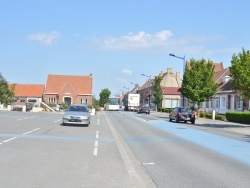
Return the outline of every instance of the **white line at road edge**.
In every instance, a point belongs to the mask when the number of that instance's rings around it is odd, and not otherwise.
[[[19,119],[16,120],[19,121],[29,119],[34,118],[39,116],[33,116],[31,117],[30,117]]]
[[[27,132],[21,135],[26,135],[30,133],[40,129],[41,128],[36,128],[38,129],[35,129],[31,131]],[[3,141],[4,143],[8,142],[17,138],[18,137],[15,137],[11,138],[7,140]],[[1,142],[0,144],[2,144]]]
[[[52,123],[56,123],[62,120],[60,119],[55,121]]]
[[[13,137],[13,138],[3,141],[5,143],[12,140],[16,139],[18,137]]]
[[[27,132],[21,135],[26,135],[30,133],[40,129],[41,128],[36,128],[38,129],[35,129],[31,131]]]

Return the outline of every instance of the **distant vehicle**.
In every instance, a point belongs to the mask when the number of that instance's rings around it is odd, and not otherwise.
[[[150,106],[147,104],[141,104],[138,108],[137,112],[138,114],[143,113],[150,114]]]
[[[186,124],[188,120],[189,121],[193,124],[195,123],[195,114],[194,114],[192,109],[190,108],[181,107],[177,107],[175,108],[174,108],[172,112],[169,113],[169,121],[175,120],[175,122],[184,121]]]
[[[127,111],[137,111],[138,107],[139,107],[140,99],[140,94],[134,94],[131,93],[124,95],[123,103],[124,105],[124,110]]]
[[[89,126],[90,122],[91,115],[90,114],[87,105],[81,104],[73,104],[72,106],[71,104],[65,112],[63,116],[63,125],[70,124],[83,124]]]
[[[105,105],[105,110],[119,110],[120,108],[120,98],[118,97],[109,97],[109,99],[107,103]]]

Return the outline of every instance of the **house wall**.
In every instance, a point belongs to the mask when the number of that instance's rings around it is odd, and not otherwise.
[[[162,106],[162,108],[174,108],[178,106],[181,106],[182,105],[181,100],[181,96],[179,95],[163,95]]]
[[[65,103],[65,98],[70,98],[71,100],[71,104],[79,104],[87,102],[86,104],[88,105],[92,105],[92,95],[79,95],[73,88],[71,84],[67,83],[61,90],[58,94],[44,94],[44,99],[45,103],[49,103],[60,104]]]
[[[29,97],[19,96],[15,96],[14,99],[15,102],[13,102],[13,106],[16,107],[21,107],[26,106],[27,103],[31,103],[37,106],[38,107],[40,107],[40,102],[42,101],[42,97]],[[35,103],[34,101],[35,99]]]

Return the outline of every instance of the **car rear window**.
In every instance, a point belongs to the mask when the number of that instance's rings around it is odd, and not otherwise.
[[[192,113],[192,109],[188,108],[181,108],[181,112],[183,112]]]

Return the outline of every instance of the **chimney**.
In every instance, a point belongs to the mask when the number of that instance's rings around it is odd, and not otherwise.
[[[167,68],[167,74],[172,74],[172,68]]]
[[[176,72],[176,78],[180,78],[180,72]]]

